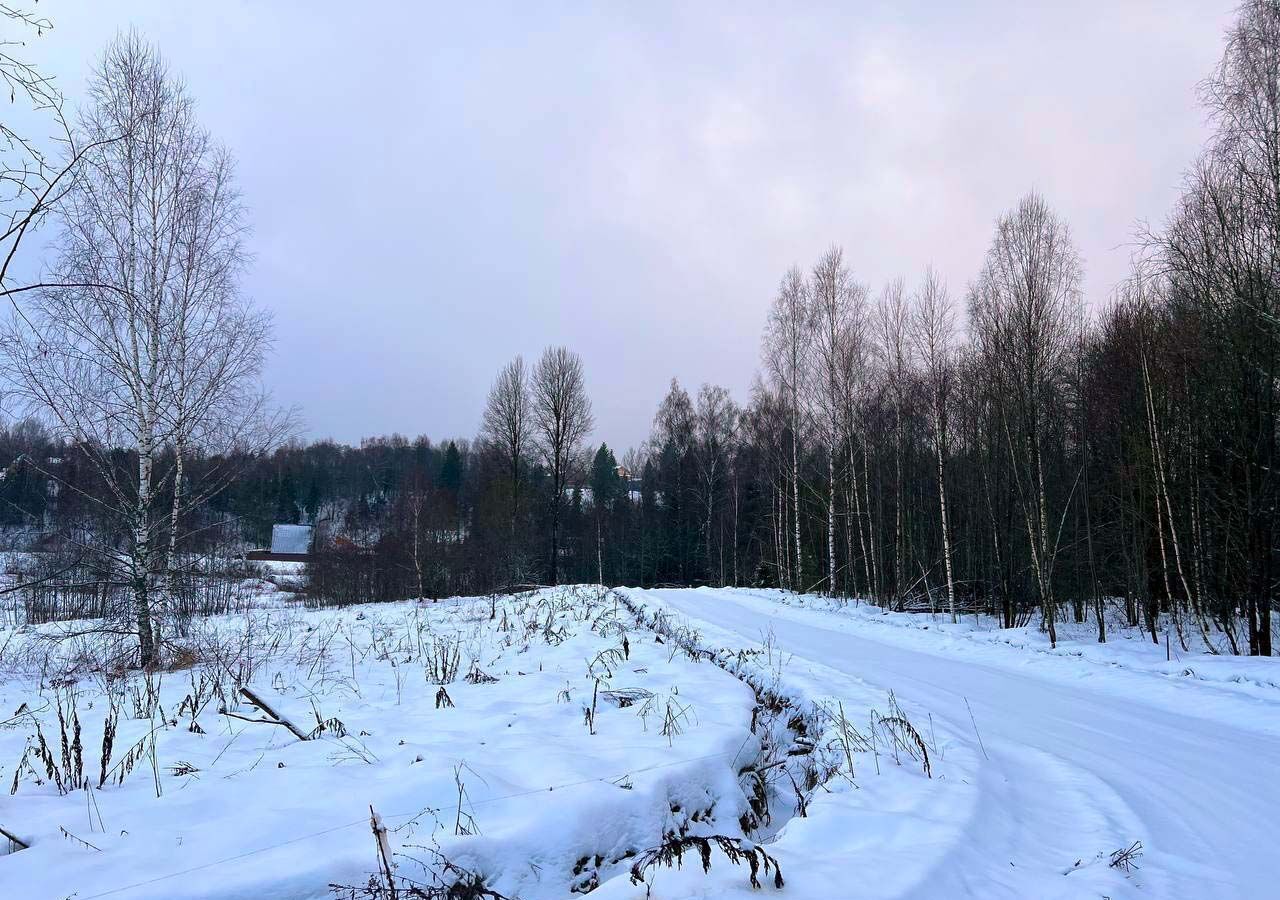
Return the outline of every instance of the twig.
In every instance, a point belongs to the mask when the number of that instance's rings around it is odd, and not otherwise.
[[[93,844],[69,832],[65,827],[59,826],[59,829],[64,837],[77,843],[89,849],[92,849],[98,852],[102,852],[100,848]]]
[[[277,720],[265,718],[251,718],[229,711],[224,708],[219,711],[222,715],[251,723],[276,725],[286,727],[284,723]]]

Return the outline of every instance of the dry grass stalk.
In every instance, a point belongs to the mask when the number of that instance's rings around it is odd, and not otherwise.
[[[660,865],[670,867],[679,866],[686,854],[696,851],[699,856],[704,872],[710,872],[713,845],[717,848],[735,865],[748,865],[751,888],[760,889],[759,874],[762,868],[767,876],[772,870],[774,887],[780,890],[785,885],[778,861],[757,845],[735,838],[717,835],[707,837],[695,836],[672,837],[659,846],[640,853],[631,868],[630,875],[632,882],[638,885],[645,883],[645,871],[654,866]]]

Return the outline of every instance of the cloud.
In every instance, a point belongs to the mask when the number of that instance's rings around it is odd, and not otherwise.
[[[1215,61],[1232,2],[1021,4],[866,3],[821,5],[689,4],[604,5],[592,8],[389,5],[367,14],[330,3],[184,4],[53,2],[47,51],[73,97],[92,57],[119,27],[136,24],[185,76],[208,126],[235,151],[255,223],[256,265],[245,287],[277,315],[279,353],[268,374],[280,399],[303,404],[314,433],[350,440],[378,432],[472,435],[491,376],[510,356],[562,342],[582,352],[597,408],[598,438],[620,448],[640,441],[669,378],[724,383],[743,400],[756,364],[760,329],[778,279],[791,263],[810,264],[832,241],[842,244],[858,278],[876,285],[899,274],[913,280],[930,261],[957,291],[976,273],[996,216],[1032,187],[1041,189],[1071,223],[1086,259],[1089,297],[1100,302],[1124,270],[1134,220],[1162,217],[1205,132],[1193,87]]]

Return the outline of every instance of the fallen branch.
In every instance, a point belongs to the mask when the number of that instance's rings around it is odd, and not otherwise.
[[[232,712],[223,707],[219,711],[222,715],[250,723],[259,724],[266,724],[287,727],[286,723],[274,719],[262,718],[252,718]]]
[[[264,700],[249,688],[245,686],[240,686],[239,691],[250,703],[259,708],[274,720],[274,724],[280,724],[287,728],[301,741],[308,741],[311,737],[302,731],[286,717],[278,713]]]

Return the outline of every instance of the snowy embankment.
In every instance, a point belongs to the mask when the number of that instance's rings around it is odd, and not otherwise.
[[[1180,649],[1176,636],[1168,643],[1154,644],[1145,630],[1110,626],[1107,643],[1096,641],[1096,625],[1059,622],[1057,647],[1052,647],[1037,621],[1020,628],[1002,629],[989,617],[966,616],[954,625],[947,614],[894,613],[872,605],[775,590],[741,589],[716,592],[747,610],[747,621],[761,617],[832,627],[876,643],[986,666],[1000,666],[1067,684],[1088,684],[1090,690],[1125,699],[1137,693],[1143,702],[1181,713],[1197,713],[1228,724],[1240,723],[1280,737],[1280,717],[1275,706],[1280,696],[1280,659],[1206,653],[1199,638],[1189,639],[1190,652]]]

